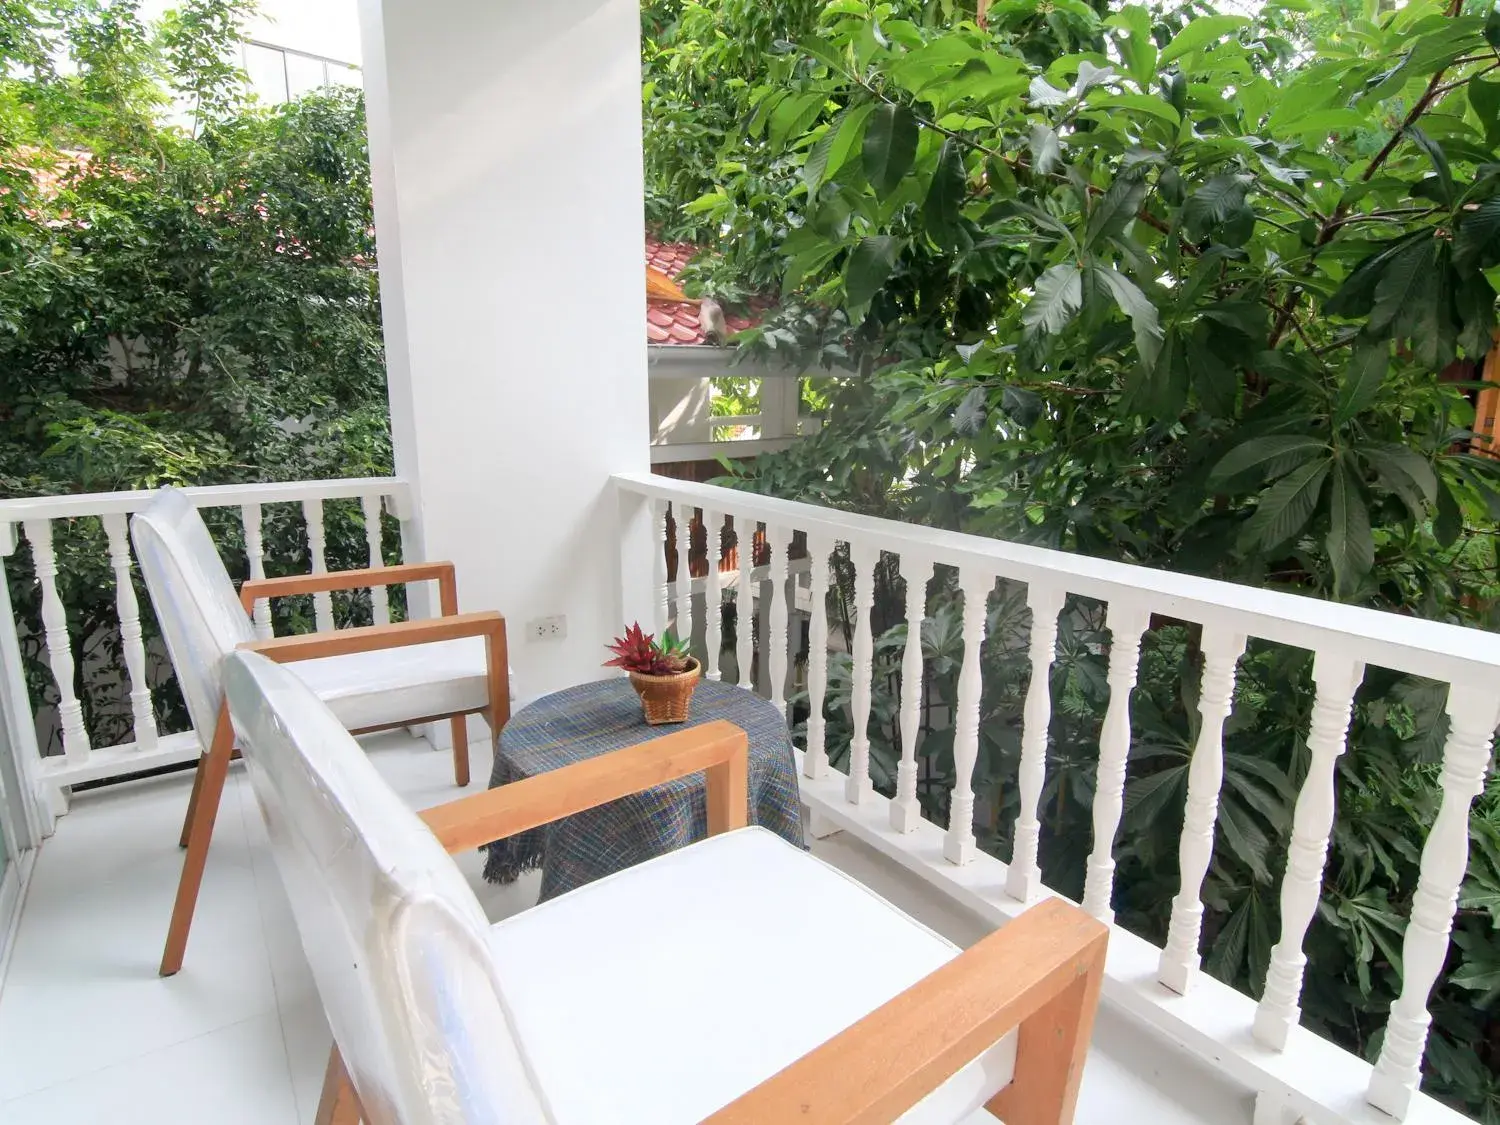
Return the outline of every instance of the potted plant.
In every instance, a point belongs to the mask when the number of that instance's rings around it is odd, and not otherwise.
[[[645,634],[638,622],[631,625],[622,637],[618,637],[606,648],[615,655],[604,666],[624,668],[629,674],[630,682],[640,698],[646,723],[656,725],[685,722],[689,715],[692,694],[701,676],[700,662],[690,654],[688,641],[676,638],[669,629],[658,642],[652,634]]]

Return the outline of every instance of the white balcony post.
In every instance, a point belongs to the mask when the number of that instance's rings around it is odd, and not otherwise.
[[[916,750],[921,719],[923,680],[922,626],[926,616],[927,585],[934,569],[931,561],[906,551],[899,559],[906,585],[906,607],[907,636],[903,654],[900,723],[902,750],[898,770],[896,796],[889,807],[892,828],[904,833],[913,831],[922,818],[917,794],[918,770],[916,760]]]
[[[1058,587],[1033,582],[1028,589],[1028,602],[1032,615],[1030,642],[1031,676],[1023,711],[1023,730],[1018,778],[1020,811],[1015,827],[1013,857],[1007,873],[1006,892],[1019,901],[1026,902],[1039,891],[1041,884],[1038,851],[1040,828],[1037,809],[1045,779],[1046,754],[1051,713],[1050,671],[1055,658],[1059,616],[1065,600],[1065,591]]]
[[[1467,865],[1469,849],[1469,813],[1474,798],[1481,792],[1496,727],[1500,722],[1500,700],[1492,682],[1474,686],[1453,684],[1446,707],[1451,723],[1443,754],[1441,806],[1423,847],[1417,888],[1403,943],[1403,980],[1401,993],[1392,1006],[1380,1055],[1370,1078],[1368,1097],[1371,1105],[1403,1121],[1417,1090],[1431,1020],[1427,1000],[1446,959],[1459,890]]]
[[[705,538],[706,569],[704,591],[704,618],[705,676],[716,681],[721,678],[720,666],[722,643],[722,607],[723,601],[720,566],[722,554],[722,537],[724,518],[722,513],[703,509],[702,516]]]
[[[851,717],[853,726],[845,800],[856,805],[873,791],[870,764],[869,718],[871,709],[871,681],[873,674],[873,632],[871,619],[874,597],[875,568],[881,552],[872,544],[850,542],[850,559],[855,571],[855,604],[856,624],[853,642],[852,665]]]
[[[755,600],[752,591],[752,573],[754,565],[754,542],[758,522],[738,513],[734,518],[738,567],[736,591],[736,659],[738,674],[738,686],[746,690],[754,690],[752,667],[754,657],[753,642]]]
[[[131,706],[136,750],[143,752],[154,750],[157,745],[157,733],[146,670],[146,662],[138,603],[133,584],[129,542],[125,514],[109,514],[102,518],[107,537],[109,554],[116,584],[116,603],[121,635],[121,643],[127,671],[128,694]]]
[[[994,574],[965,567],[960,569],[959,584],[964,596],[962,627],[964,654],[958,683],[953,750],[956,780],[950,801],[949,824],[944,843],[944,856],[950,863],[963,864],[973,859],[977,849],[973,826],[975,796],[972,787],[978,752],[980,710],[982,693],[982,647],[986,633],[988,598],[994,587]]]
[[[666,556],[666,549],[668,541],[668,500],[652,500],[652,526],[654,542],[653,571],[653,586],[655,593],[654,625],[647,630],[659,636],[665,633],[670,624],[671,593],[669,583]]]
[[[1199,944],[1203,910],[1200,892],[1211,861],[1223,769],[1223,727],[1232,707],[1236,662],[1245,649],[1246,637],[1215,625],[1205,625],[1202,638],[1203,666],[1199,706],[1201,725],[1189,768],[1185,816],[1179,844],[1180,889],[1173,901],[1167,941],[1160,958],[1158,978],[1163,985],[1180,995],[1186,992],[1200,964]]]
[[[829,767],[826,751],[826,723],[824,708],[826,695],[828,643],[827,606],[829,559],[833,544],[823,533],[808,531],[806,540],[809,562],[811,609],[809,625],[808,679],[809,709],[806,752],[804,758],[804,776],[816,780],[827,775]]]
[[[691,534],[693,507],[680,501],[673,501],[672,514],[675,527],[675,550],[676,560],[672,628],[678,638],[690,640],[693,634],[692,583],[690,570]]]
[[[34,571],[41,589],[42,601],[41,611],[48,661],[58,695],[58,711],[62,729],[64,753],[69,762],[77,764],[87,761],[91,750],[80,703],[74,691],[75,660],[68,631],[66,613],[57,588],[58,569],[52,539],[52,520],[25,520],[24,533],[32,548]]]
[[[1323,650],[1315,654],[1313,674],[1317,692],[1308,737],[1310,760],[1307,774],[1296,801],[1288,858],[1281,889],[1281,936],[1273,950],[1262,997],[1255,1016],[1254,1035],[1261,1043],[1282,1051],[1301,1014],[1299,1004],[1306,961],[1302,945],[1321,896],[1329,839],[1335,812],[1335,765],[1345,750],[1354,697],[1363,676],[1364,665],[1349,654]]]
[[[788,589],[789,553],[793,535],[790,529],[768,525],[766,529],[766,537],[769,554],[770,625],[768,643],[769,656],[767,663],[772,704],[785,715],[787,710],[786,697],[786,683],[788,667],[788,636],[789,628]]]
[[[326,545],[323,505],[320,499],[305,500],[302,505],[306,526],[309,547],[311,574],[316,575],[327,574]],[[323,591],[314,594],[315,627],[318,632],[333,632],[334,622],[331,593]]]
[[[241,517],[245,537],[248,571],[251,581],[265,578],[262,527],[262,508],[260,504],[250,503],[241,506]],[[256,634],[260,640],[272,639],[273,629],[269,599],[255,599],[252,615]]]
[[[544,3],[484,3],[477,0],[360,0],[362,53],[396,475],[412,482],[414,556],[456,563],[461,610],[500,610],[512,623],[565,614],[566,638],[541,641],[511,630],[518,692],[524,699],[598,676],[605,643],[628,623],[618,618],[640,578],[620,573],[649,559],[643,540],[617,552],[599,538],[622,523],[637,538],[640,526],[620,513],[610,474],[649,471],[645,296],[642,278],[643,186],[640,102],[640,15],[637,0],[548,0]],[[580,402],[590,408],[587,441],[570,440],[560,420],[576,417]]]
[[[365,529],[369,563],[370,568],[384,567],[382,512],[382,497],[372,494],[361,497],[361,507]],[[390,622],[388,591],[384,585],[375,585],[370,589],[372,624],[386,624]]]
[[[1131,735],[1131,695],[1137,678],[1142,635],[1150,618],[1142,606],[1125,599],[1112,600],[1107,611],[1107,623],[1111,636],[1107,680],[1111,694],[1101,731],[1099,762],[1096,775],[1096,790],[1092,813],[1093,845],[1087,864],[1086,882],[1082,906],[1088,913],[1107,924],[1113,921],[1112,897],[1115,867],[1113,847],[1123,810],[1123,799]]]

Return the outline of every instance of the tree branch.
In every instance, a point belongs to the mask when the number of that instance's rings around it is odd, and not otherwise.
[[[1425,91],[1416,101],[1399,126],[1372,159],[1360,178],[1362,182],[1369,182],[1384,164],[1411,126],[1419,120],[1439,95],[1443,76],[1452,67],[1442,67],[1432,75]],[[1330,241],[1346,219],[1351,205],[1341,201],[1333,214],[1322,225],[1303,273],[1310,271],[1319,250]],[[1296,306],[1300,301],[1303,291],[1300,285],[1294,285],[1286,300],[1268,341],[1268,348],[1274,350],[1290,325]],[[1462,9],[1463,0],[1451,0],[1446,13],[1451,18],[1457,17]]]

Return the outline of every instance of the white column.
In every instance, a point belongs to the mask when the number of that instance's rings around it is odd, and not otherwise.
[[[666,548],[668,541],[668,516],[669,502],[664,499],[652,500],[654,546],[653,569],[653,581],[656,605],[654,626],[648,625],[644,629],[660,637],[670,625],[671,592],[669,586],[666,556]]]
[[[736,656],[739,677],[738,686],[746,690],[754,690],[754,678],[752,674],[754,617],[755,600],[752,593],[752,572],[754,564],[754,544],[757,522],[741,514],[734,517],[737,549],[738,569],[736,592]]]
[[[1368,1099],[1372,1105],[1400,1120],[1405,1118],[1420,1080],[1420,1069],[1431,1020],[1426,1003],[1448,953],[1450,931],[1469,854],[1469,813],[1474,798],[1481,792],[1496,726],[1500,723],[1500,699],[1492,682],[1476,686],[1451,685],[1447,706],[1451,724],[1443,754],[1441,806],[1422,850],[1418,883],[1403,943],[1403,981],[1401,994],[1392,1005],[1382,1049],[1370,1079]]]
[[[767,524],[766,533],[769,556],[770,626],[768,644],[768,666],[772,704],[785,715],[787,710],[785,695],[788,666],[788,643],[789,617],[787,584],[789,569],[789,553],[793,535],[792,530]]]
[[[718,681],[721,677],[720,665],[722,642],[722,592],[720,566],[722,551],[723,514],[704,509],[702,515],[705,537],[706,571],[704,601],[704,641],[706,653],[705,675],[710,679]]]
[[[384,566],[381,505],[382,499],[379,495],[368,495],[361,498],[361,506],[365,528],[370,568],[378,568]],[[370,593],[373,625],[389,624],[390,619],[387,587],[381,585],[371,586]]]
[[[898,771],[896,796],[890,806],[890,818],[893,829],[905,833],[914,830],[922,818],[917,793],[916,747],[921,717],[923,682],[923,662],[921,642],[922,625],[926,616],[927,585],[933,572],[933,562],[906,551],[899,560],[906,586],[906,607],[907,637],[903,654],[900,720],[902,751]]]
[[[262,510],[260,504],[246,504],[241,506],[241,516],[245,539],[249,577],[252,581],[265,578],[262,527]],[[273,638],[273,630],[269,599],[255,599],[252,615],[257,639],[266,640]]]
[[[673,628],[676,636],[690,641],[693,633],[692,612],[692,582],[690,570],[692,507],[680,501],[674,501],[672,507],[673,520],[675,525],[675,542],[676,564],[673,617]]]
[[[624,627],[622,598],[645,586],[646,575],[621,576],[620,567],[650,565],[644,528],[607,482],[611,472],[649,472],[643,257],[644,228],[638,0],[547,0],[543,4],[471,0],[361,0],[362,47],[396,474],[413,482],[419,556],[455,562],[462,610],[501,610],[513,623],[566,614],[567,638],[542,642],[511,632],[518,693],[525,698],[598,677],[604,644]],[[616,552],[598,539],[605,529],[623,529],[639,539]],[[567,427],[585,403],[589,413],[587,441],[568,440]]]
[[[327,574],[326,551],[326,540],[322,500],[316,499],[302,501],[302,507],[306,524],[312,575]],[[334,622],[331,593],[324,591],[313,594],[316,630],[321,633],[334,631]]]
[[[850,542],[850,556],[855,572],[855,604],[856,626],[853,640],[852,667],[851,718],[853,723],[848,777],[846,781],[846,801],[857,804],[874,790],[870,771],[870,744],[868,727],[871,708],[871,680],[873,673],[873,634],[871,618],[874,596],[874,570],[879,558],[879,549],[867,544]]]
[[[1300,1017],[1299,1003],[1306,960],[1302,946],[1320,898],[1330,834],[1335,814],[1335,764],[1344,752],[1354,697],[1363,677],[1364,665],[1348,653],[1316,652],[1312,677],[1316,685],[1316,697],[1307,741],[1310,754],[1308,772],[1296,801],[1291,838],[1280,898],[1281,936],[1272,953],[1263,994],[1256,1011],[1254,1034],[1261,1043],[1282,1051]]]
[[[955,787],[951,796],[949,825],[944,841],[944,856],[951,863],[962,864],[974,859],[976,842],[973,830],[974,796],[972,782],[978,755],[979,715],[982,691],[982,645],[986,634],[988,598],[994,587],[995,575],[965,567],[960,569],[959,584],[964,596],[962,627],[964,654],[957,690],[954,743]]]
[[[829,568],[828,562],[833,544],[823,533],[809,530],[806,537],[809,560],[811,611],[809,626],[808,684],[810,711],[807,726],[807,744],[804,759],[804,775],[811,779],[820,779],[828,774],[828,761],[826,751],[826,722],[824,714],[827,680],[827,652],[828,648],[827,603]]]
[[[25,520],[23,526],[26,537],[32,548],[35,575],[41,587],[42,601],[41,614],[48,660],[58,695],[58,710],[62,728],[64,753],[70,763],[86,762],[91,752],[88,735],[84,725],[81,705],[74,692],[75,663],[67,626],[66,613],[56,585],[58,572],[53,544],[51,520]]]
[[[1023,730],[1018,777],[1020,809],[1015,828],[1013,857],[1007,873],[1006,890],[1011,897],[1024,902],[1036,894],[1041,885],[1038,852],[1040,827],[1037,810],[1045,778],[1046,751],[1051,714],[1050,671],[1055,658],[1059,615],[1065,599],[1065,590],[1033,582],[1028,589],[1028,602],[1032,615],[1030,635],[1030,681],[1023,711]]]
[[[1093,844],[1088,863],[1082,908],[1105,924],[1113,922],[1112,897],[1115,867],[1112,851],[1122,814],[1128,755],[1131,737],[1130,697],[1137,678],[1141,638],[1150,617],[1143,606],[1118,598],[1109,604],[1106,622],[1111,634],[1108,671],[1109,703],[1102,726],[1093,810]]]
[[[146,662],[138,603],[133,584],[126,518],[125,514],[111,514],[101,517],[107,536],[109,554],[116,584],[116,602],[121,634],[121,642],[127,673],[128,692],[132,713],[135,746],[138,751],[151,751],[157,747],[157,734],[146,671]]]
[[[1199,706],[1201,726],[1189,769],[1184,823],[1179,844],[1180,889],[1173,902],[1166,945],[1160,957],[1158,979],[1174,992],[1185,993],[1200,964],[1199,946],[1203,909],[1200,892],[1211,860],[1223,768],[1223,725],[1231,710],[1236,663],[1245,648],[1246,637],[1215,625],[1204,625],[1201,647],[1204,659]]]

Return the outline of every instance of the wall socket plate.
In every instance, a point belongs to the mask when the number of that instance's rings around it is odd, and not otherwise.
[[[564,639],[567,635],[567,621],[563,614],[534,619],[526,624],[526,636],[529,641],[552,641]]]

